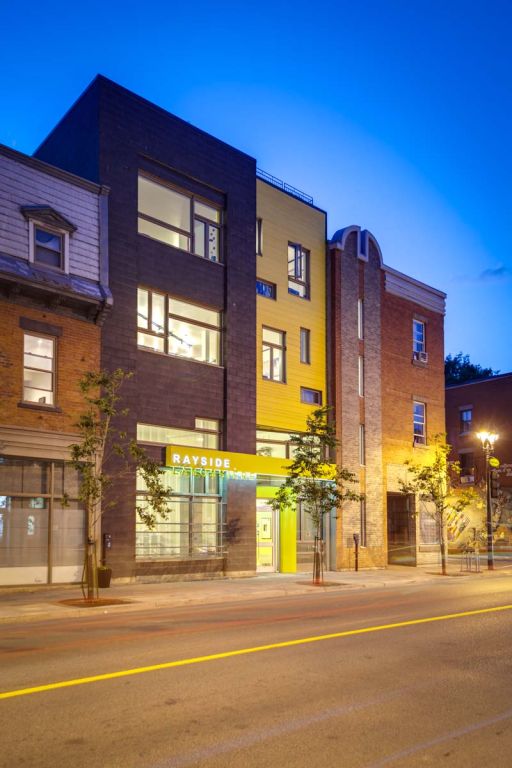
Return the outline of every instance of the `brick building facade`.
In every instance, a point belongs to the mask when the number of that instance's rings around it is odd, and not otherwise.
[[[98,369],[100,357],[100,328],[112,302],[108,286],[108,263],[105,237],[107,226],[107,190],[0,145],[0,421],[0,584],[57,582],[79,580],[82,571],[85,524],[83,511],[77,501],[77,477],[65,462],[69,457],[69,446],[76,438],[76,423],[84,405],[77,382],[85,372]],[[71,497],[67,507],[61,502],[64,492]]]

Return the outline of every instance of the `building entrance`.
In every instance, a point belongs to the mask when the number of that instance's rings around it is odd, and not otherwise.
[[[413,497],[400,494],[387,493],[387,522],[388,544],[388,563],[409,566],[416,566],[416,520],[413,507],[414,501]]]
[[[274,572],[278,569],[277,554],[278,550],[277,541],[278,531],[276,523],[276,519],[277,515],[270,505],[269,500],[265,499],[256,499],[256,516],[257,570],[261,572]]]

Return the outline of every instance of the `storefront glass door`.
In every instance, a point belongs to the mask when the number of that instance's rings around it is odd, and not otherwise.
[[[276,571],[278,566],[277,559],[277,537],[276,514],[270,505],[268,500],[262,499],[257,499],[256,518],[257,558],[257,571]]]

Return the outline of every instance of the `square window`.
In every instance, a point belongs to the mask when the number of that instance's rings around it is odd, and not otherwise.
[[[266,298],[272,299],[276,299],[277,292],[277,288],[276,284],[265,280],[257,279],[256,282],[256,290],[257,294]]]
[[[208,260],[217,262],[221,260],[221,225],[222,211],[213,205],[197,198],[193,194],[177,189],[139,173],[138,180],[138,233],[165,243],[173,247],[188,251]]]
[[[322,392],[317,390],[301,387],[301,402],[306,404],[317,405],[322,406]]]

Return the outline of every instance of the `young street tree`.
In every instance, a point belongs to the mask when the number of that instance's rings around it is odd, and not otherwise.
[[[288,469],[288,476],[272,501],[272,507],[278,511],[300,504],[310,517],[315,534],[314,544],[313,583],[317,585],[323,582],[323,519],[334,509],[340,509],[344,501],[359,501],[363,497],[345,485],[357,483],[355,475],[348,470],[329,463],[327,457],[337,444],[334,425],[328,421],[330,407],[323,407],[313,411],[306,419],[307,428],[305,433],[293,434],[290,439],[294,452],[292,463]]]
[[[79,441],[70,446],[72,466],[80,473],[78,498],[84,504],[86,515],[87,543],[82,583],[84,595],[87,589],[87,600],[97,596],[97,561],[98,539],[102,514],[116,503],[115,499],[108,498],[113,476],[105,470],[112,458],[117,457],[114,476],[118,477],[135,466],[142,476],[147,489],[146,506],[135,508],[139,516],[150,528],[154,526],[158,516],[166,517],[166,502],[170,495],[162,483],[162,471],[157,462],[148,457],[142,448],[138,446],[135,440],[129,440],[126,434],[115,427],[112,421],[118,416],[126,415],[127,410],[121,408],[119,391],[124,381],[133,375],[120,368],[111,373],[106,371],[86,373],[80,380],[79,385],[85,408],[76,425],[79,433]]]
[[[434,456],[431,463],[422,465],[409,461],[404,462],[407,469],[407,480],[399,480],[400,491],[405,495],[417,494],[421,500],[428,503],[427,511],[436,522],[439,536],[442,574],[447,576],[447,524],[449,515],[461,513],[476,497],[472,489],[460,489],[455,486],[455,480],[460,476],[460,467],[459,462],[447,460],[451,447],[447,444],[442,436],[436,436],[434,446]]]

